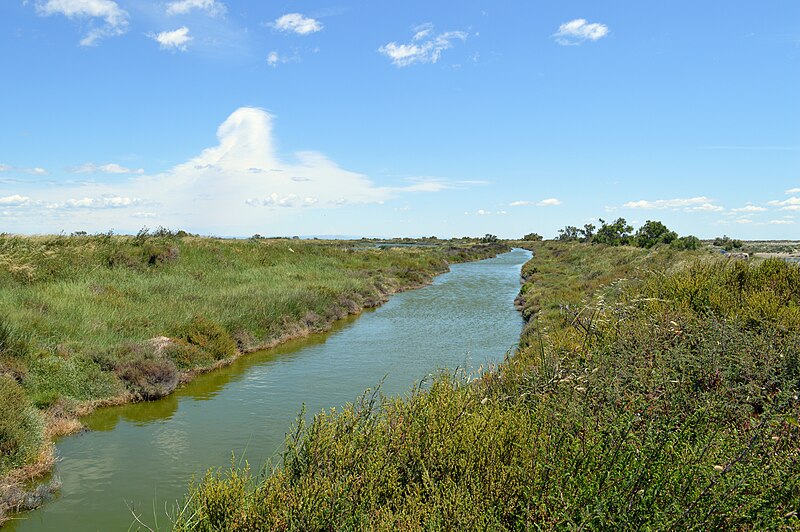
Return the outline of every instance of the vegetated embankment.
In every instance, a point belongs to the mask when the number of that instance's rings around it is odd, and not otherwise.
[[[211,473],[193,486],[173,517],[176,530],[347,529],[567,529],[796,529],[800,524],[800,426],[800,268],[775,259],[752,264],[700,252],[547,242],[530,245],[536,256],[524,266],[521,305],[527,321],[519,351],[495,370],[474,379],[443,374],[423,390],[415,389],[407,398],[385,398],[372,394],[336,413],[322,412],[307,426],[300,421],[287,440],[282,462],[257,475],[247,468]]]
[[[154,234],[144,231],[136,237],[105,235],[30,237],[0,235],[0,522],[7,510],[37,506],[46,490],[25,491],[25,482],[46,472],[53,466],[52,438],[80,428],[77,417],[99,406],[160,398],[194,375],[229,363],[241,354],[269,347],[288,339],[328,329],[335,320],[381,303],[389,294],[428,283],[436,275],[448,270],[448,263],[485,258],[510,249],[504,245],[438,241],[438,245],[421,248],[380,249],[362,242],[310,241],[271,239],[228,240],[196,237],[161,230]]]

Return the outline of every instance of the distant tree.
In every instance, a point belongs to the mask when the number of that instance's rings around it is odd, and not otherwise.
[[[724,235],[721,237],[714,238],[713,245],[720,247],[727,251],[731,251],[734,249],[739,249],[743,247],[742,241],[737,239],[732,239],[726,235]]]
[[[579,229],[574,226],[565,226],[564,228],[559,230],[556,239],[560,241],[575,241],[580,239]]]
[[[583,229],[578,231],[582,234],[581,241],[586,242],[588,243],[592,241],[596,227],[594,224],[588,223],[590,224],[585,224]]]
[[[523,241],[542,241],[543,237],[537,233],[531,233],[524,235],[522,238]]]
[[[612,245],[612,246],[627,245],[631,243],[632,237],[630,233],[634,230],[623,218],[617,218],[613,223],[608,223],[604,220],[600,218],[601,226],[593,238],[592,243]]]
[[[681,250],[694,250],[699,249],[701,245],[701,241],[698,237],[691,235],[681,237],[674,240],[670,244],[673,248]]]
[[[644,248],[651,248],[658,244],[668,244],[677,239],[678,237],[677,233],[668,229],[662,222],[647,220],[644,225],[637,230],[634,239],[637,246]]]
[[[486,235],[479,240],[483,243],[494,243],[498,241],[498,236],[487,233]]]

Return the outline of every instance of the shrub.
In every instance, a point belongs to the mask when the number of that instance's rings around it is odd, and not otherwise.
[[[23,388],[11,378],[0,374],[0,478],[11,469],[20,467],[34,460],[38,455],[43,443],[43,424],[40,417],[26,396]]]
[[[118,364],[115,371],[120,378],[124,381],[131,392],[138,397],[144,400],[151,400],[158,399],[167,395],[174,391],[178,382],[178,373],[175,365],[171,359],[138,357],[124,361]]]
[[[190,322],[179,329],[176,337],[181,340],[196,347],[205,352],[215,360],[221,360],[233,356],[236,352],[236,345],[231,335],[215,322],[202,316],[195,316]]]

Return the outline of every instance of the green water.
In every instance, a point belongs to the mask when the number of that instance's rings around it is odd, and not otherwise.
[[[3,528],[16,531],[51,530],[127,530],[133,523],[131,510],[141,513],[144,521],[168,529],[167,513],[182,497],[193,475],[202,476],[208,468],[230,466],[232,453],[258,467],[267,459],[278,457],[284,437],[303,404],[310,413],[354,400],[360,393],[383,380],[382,391],[387,394],[401,394],[438,368],[473,368],[502,360],[507,351],[514,347],[523,323],[512,302],[518,291],[520,267],[531,255],[525,250],[516,250],[493,259],[452,266],[452,271],[436,278],[431,286],[395,295],[379,309],[340,322],[331,332],[288,343],[274,349],[243,357],[229,367],[201,377],[161,401],[101,409],[83,421],[92,431],[62,439],[57,444],[59,462],[55,471],[63,483],[60,492],[40,509],[20,516]]]

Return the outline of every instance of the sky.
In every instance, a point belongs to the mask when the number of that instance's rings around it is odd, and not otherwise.
[[[215,236],[475,236],[489,233],[511,239],[533,231],[552,238],[560,227],[624,218],[633,225],[659,219],[676,232],[708,238],[725,234],[742,239],[800,239],[800,4],[797,0],[749,1],[560,1],[465,0],[453,2],[166,0],[0,0],[0,232],[31,234],[82,231],[128,233],[159,226]]]

